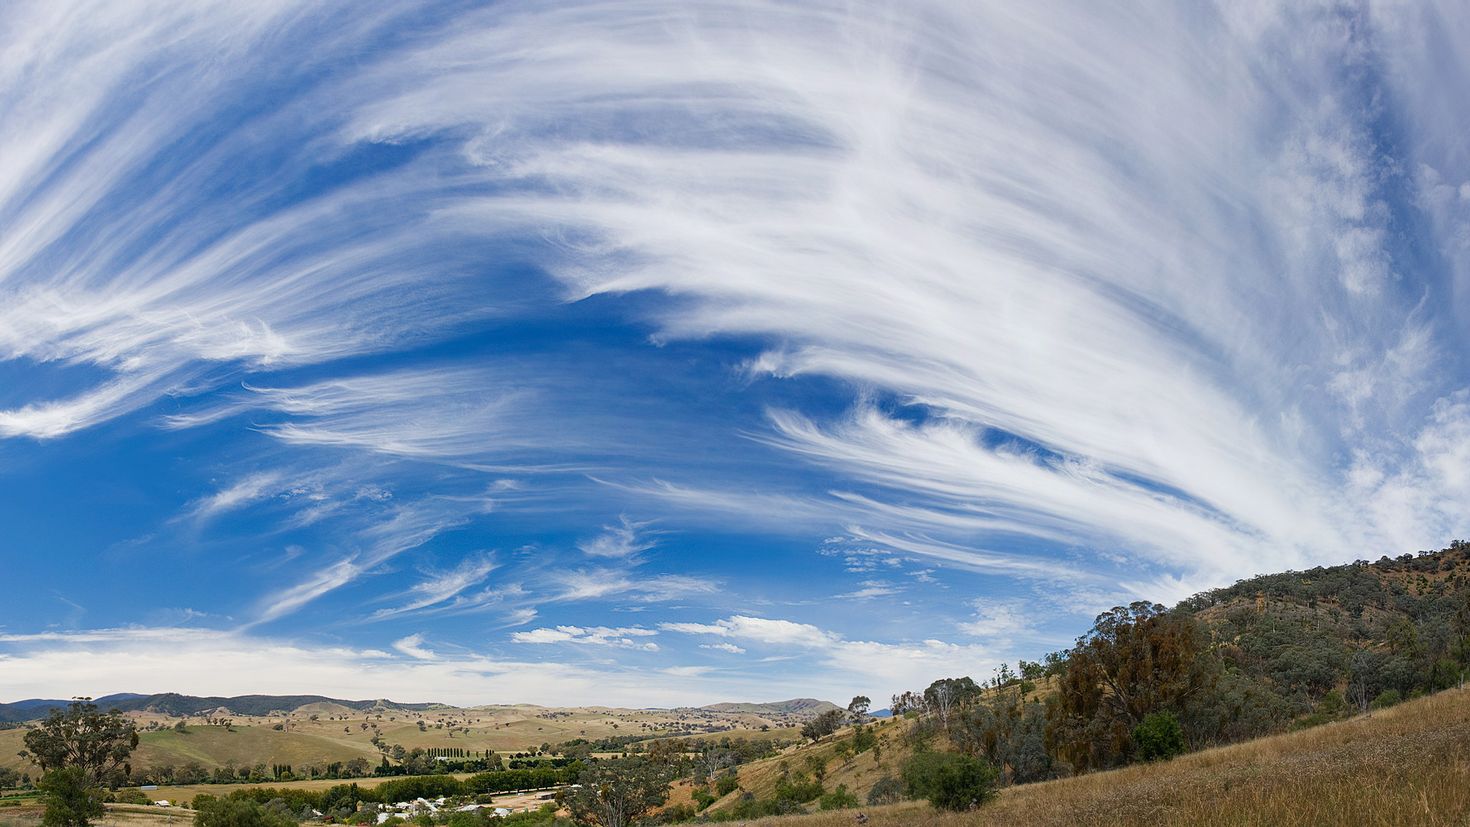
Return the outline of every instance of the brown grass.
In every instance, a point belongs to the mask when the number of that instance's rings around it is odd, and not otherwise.
[[[971,814],[940,814],[920,802],[865,809],[871,827],[898,825],[1039,827],[1043,825],[1225,825],[1270,827],[1298,825],[1470,825],[1470,691],[1452,690],[1352,720],[1191,754],[1163,764],[1145,765],[1007,789],[994,802]],[[847,811],[760,820],[761,827],[830,827],[854,825],[855,813]]]

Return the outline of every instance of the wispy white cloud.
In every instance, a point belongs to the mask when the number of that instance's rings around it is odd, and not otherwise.
[[[552,644],[567,643],[635,649],[656,653],[659,649],[655,642],[634,640],[657,635],[657,631],[639,627],[602,627],[556,626],[512,633],[511,640],[516,643],[531,644]]]
[[[282,479],[278,472],[261,472],[249,475],[212,494],[195,501],[187,511],[190,516],[202,520],[237,509],[260,500],[274,493],[279,489]]]
[[[430,661],[437,660],[438,656],[432,651],[423,646],[424,639],[422,634],[414,634],[398,640],[393,643],[393,648],[397,651],[416,659]]]
[[[747,650],[737,645],[729,643],[715,643],[713,644],[699,644],[699,648],[724,652],[732,654],[744,654]]]
[[[735,615],[706,624],[681,622],[662,623],[658,627],[664,631],[690,635],[716,636],[749,643],[776,650],[797,648],[816,658],[821,667],[853,685],[874,687],[878,698],[906,688],[920,688],[935,678],[950,675],[985,675],[1000,662],[1000,649],[987,646],[956,644],[934,639],[911,642],[888,642],[853,640],[811,624],[787,620]],[[724,648],[715,643],[705,648]]]
[[[981,599],[971,602],[976,611],[972,619],[958,624],[959,631],[974,637],[995,641],[1008,641],[1017,634],[1024,633],[1033,626],[1033,618],[1028,617],[1024,606],[1014,601],[992,600]]]
[[[902,592],[901,588],[885,581],[879,580],[869,580],[861,582],[861,588],[837,596],[842,599],[864,600],[895,595]]]
[[[463,610],[469,607],[478,607],[499,597],[499,593],[487,590],[477,595],[463,596],[464,591],[480,584],[496,567],[492,557],[486,556],[468,557],[453,569],[433,574],[417,583],[407,590],[408,601],[398,606],[376,610],[369,618],[373,620],[381,620],[431,609],[440,610]]]
[[[641,533],[649,524],[632,521],[623,515],[618,525],[604,526],[604,532],[592,538],[578,543],[578,548],[586,554],[595,557],[627,558],[654,547],[654,542]]]
[[[491,506],[490,500],[480,500],[469,509],[464,503],[448,500],[425,499],[414,503],[394,506],[380,519],[356,531],[353,539],[361,546],[358,550],[310,573],[298,583],[267,595],[262,601],[255,624],[269,622],[293,613],[309,603],[354,581],[405,551],[420,547],[445,531],[461,526],[477,509],[482,512]]]
[[[640,574],[624,570],[594,569],[557,572],[556,583],[560,590],[553,596],[555,600],[575,601],[617,597],[654,602],[666,602],[715,593],[719,584],[707,578],[678,574]]]

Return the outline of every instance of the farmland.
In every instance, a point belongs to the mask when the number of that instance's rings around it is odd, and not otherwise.
[[[300,770],[361,758],[377,765],[381,755],[373,740],[406,748],[457,748],[473,754],[488,751],[511,754],[576,739],[594,740],[627,736],[681,736],[711,731],[747,737],[767,736],[760,727],[790,734],[793,714],[777,711],[718,711],[699,709],[637,710],[602,707],[556,708],[527,705],[486,706],[470,708],[439,706],[420,711],[386,704],[366,711],[319,702],[277,715],[236,715],[226,708],[204,715],[184,716],[141,710],[126,713],[141,730],[140,743],[132,762],[135,767],[198,765],[207,770],[225,766],[290,765]],[[26,772],[31,766],[16,754],[23,748],[24,728],[0,730],[0,766]],[[227,720],[228,725],[205,722]]]

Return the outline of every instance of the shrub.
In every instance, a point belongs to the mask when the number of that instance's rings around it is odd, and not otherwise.
[[[1330,716],[1340,715],[1347,710],[1347,704],[1341,693],[1334,690],[1326,693],[1318,704],[1316,710]]]
[[[787,801],[798,804],[806,803],[816,799],[824,792],[820,782],[808,779],[803,775],[799,774],[791,779],[784,779],[778,782],[775,792],[775,799],[779,801]]]
[[[993,767],[978,759],[953,753],[921,753],[913,756],[905,765],[903,772],[904,781],[910,796],[926,799],[939,810],[964,811],[976,808],[995,795],[997,773]]]
[[[1371,708],[1376,709],[1381,709],[1392,706],[1400,702],[1402,699],[1401,693],[1396,689],[1387,689],[1377,695],[1371,703]]]
[[[697,809],[702,811],[715,802],[716,796],[706,789],[702,788],[693,789],[692,798]]]
[[[297,827],[298,822],[284,813],[266,809],[253,799],[233,796],[221,799],[202,793],[194,799],[195,827]]]
[[[117,803],[141,805],[146,805],[151,803],[149,798],[140,789],[134,788],[125,788],[114,793],[114,799]]]
[[[45,773],[37,787],[45,794],[45,810],[42,822],[46,827],[86,827],[91,819],[101,817],[104,813],[102,792],[93,785],[90,776],[84,768],[72,766],[55,769]]]
[[[1177,718],[1170,712],[1156,712],[1147,715],[1133,731],[1133,740],[1137,757],[1144,761],[1167,760],[1184,752],[1184,738],[1182,729]]]
[[[849,792],[846,785],[840,785],[833,791],[822,795],[819,799],[819,810],[835,810],[853,808],[859,806],[859,801],[856,796]]]
[[[896,803],[903,798],[903,783],[892,776],[885,775],[876,782],[869,792],[867,799],[868,805],[872,806]]]
[[[716,794],[722,797],[730,793],[739,788],[739,784],[738,777],[734,775],[727,775],[719,779],[716,783]]]

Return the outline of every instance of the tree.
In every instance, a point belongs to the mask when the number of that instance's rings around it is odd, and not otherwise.
[[[954,753],[930,753],[917,753],[904,765],[903,778],[911,797],[928,799],[935,808],[953,811],[966,811],[976,808],[995,795],[997,773],[993,766],[979,759]]]
[[[1183,753],[1185,748],[1183,732],[1178,720],[1172,713],[1166,711],[1148,714],[1134,730],[1132,735],[1138,758],[1145,761],[1167,760]]]
[[[345,769],[350,776],[357,777],[368,775],[370,764],[366,759],[359,756],[352,759],[346,762]]]
[[[1379,659],[1367,649],[1359,649],[1354,652],[1351,662],[1347,690],[1349,702],[1358,707],[1360,713],[1367,713],[1378,691],[1379,677]]]
[[[912,691],[906,691],[902,693],[893,695],[890,704],[890,711],[893,716],[900,717],[911,711],[917,712],[923,708],[924,701],[922,696]]]
[[[833,709],[822,713],[803,725],[800,735],[814,741],[833,733],[842,727],[846,721],[846,714],[843,710]]]
[[[947,678],[934,681],[923,693],[924,707],[936,715],[945,731],[949,730],[951,716],[953,712],[967,705],[980,695],[981,688],[968,676],[957,678]]]
[[[660,806],[667,800],[670,784],[675,774],[671,766],[638,758],[599,762],[583,770],[578,780],[580,786],[563,790],[557,797],[568,809],[576,823],[598,827],[624,827],[653,808]]]
[[[1059,754],[1079,769],[1111,766],[1125,761],[1130,754],[1131,732],[1153,711],[1178,711],[1216,684],[1221,668],[1218,660],[1207,655],[1204,631],[1198,619],[1182,612],[1168,612],[1159,604],[1136,602],[1126,607],[1117,607],[1099,616],[1089,633],[1080,638],[1067,657],[1056,695],[1052,738]]]
[[[45,772],[69,766],[79,768],[86,773],[93,785],[100,785],[116,771],[123,769],[129,756],[140,740],[136,728],[118,709],[103,714],[88,698],[80,698],[65,710],[53,709],[41,724],[26,733],[24,742],[27,749],[21,756],[28,757]]]
[[[42,821],[44,827],[87,827],[91,819],[100,817],[105,813],[102,803],[103,795],[87,771],[79,766],[60,766],[46,772],[37,787],[45,794],[46,806]]]
[[[871,704],[871,700],[866,696],[859,695],[852,698],[847,708],[850,715],[857,721],[862,721],[867,714]]]

